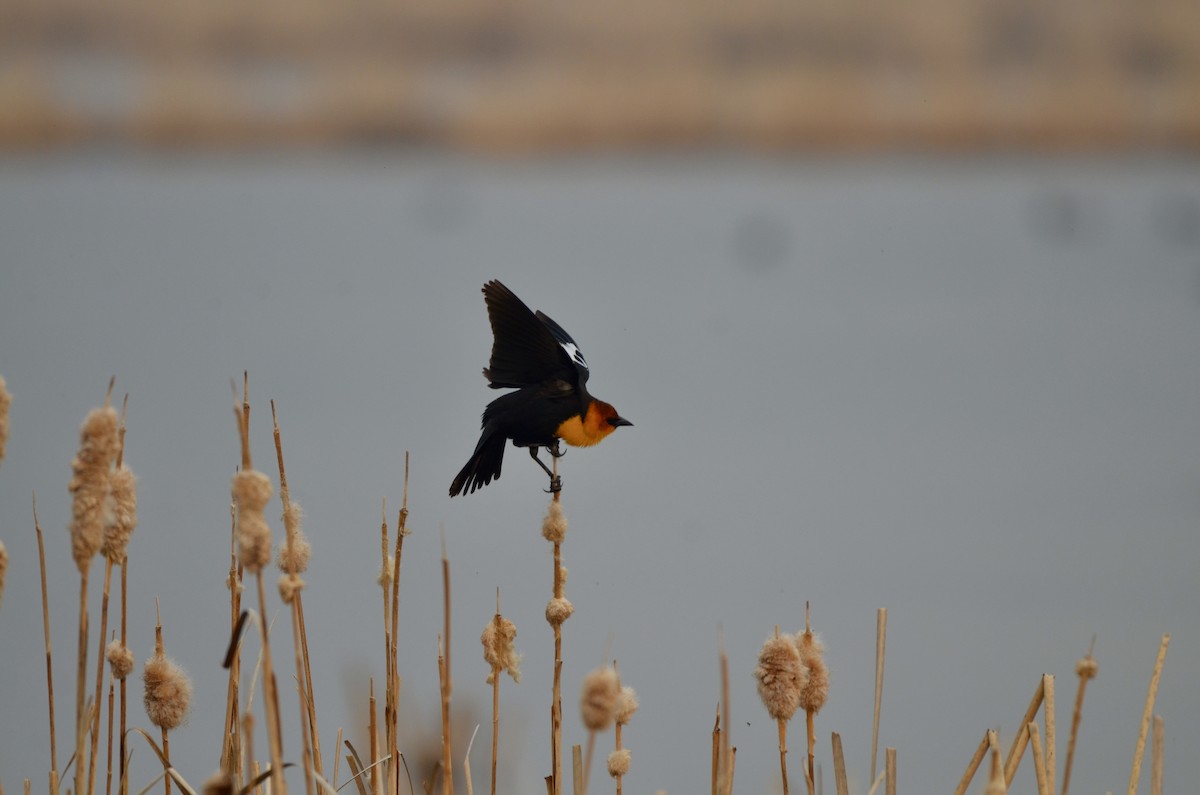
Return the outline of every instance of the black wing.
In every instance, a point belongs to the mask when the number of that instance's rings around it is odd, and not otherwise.
[[[499,281],[493,280],[484,285],[483,291],[494,338],[490,362],[483,372],[492,388],[519,388],[558,379],[574,387],[580,387],[586,378],[587,369],[580,354],[577,361],[578,348],[568,334],[552,320],[530,310],[521,300]]]

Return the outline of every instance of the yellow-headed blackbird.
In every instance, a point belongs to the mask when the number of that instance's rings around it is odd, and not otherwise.
[[[483,291],[494,338],[490,361],[483,373],[492,389],[515,388],[487,405],[482,416],[482,433],[472,456],[450,485],[449,496],[473,492],[500,477],[506,439],[511,439],[514,446],[528,448],[532,457],[551,476],[551,492],[561,489],[561,482],[538,457],[538,447],[546,447],[555,458],[562,454],[557,444],[560,439],[574,446],[596,445],[617,427],[633,424],[617,414],[612,405],[592,397],[585,388],[590,370],[576,343],[562,327],[540,311],[535,313],[498,280],[485,283]]]

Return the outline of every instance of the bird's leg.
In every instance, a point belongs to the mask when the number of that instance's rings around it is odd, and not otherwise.
[[[534,445],[529,447],[530,454],[533,459],[547,474],[550,478],[550,487],[546,493],[556,493],[562,490],[562,485],[561,478],[555,475],[553,471],[538,457],[538,446]],[[557,448],[557,441],[555,446]]]
[[[560,440],[556,438],[552,445],[546,447],[550,455],[554,458],[560,458],[565,456],[566,452],[567,451],[560,446]]]

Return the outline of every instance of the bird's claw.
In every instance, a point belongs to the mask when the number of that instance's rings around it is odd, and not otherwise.
[[[564,457],[566,454],[566,450],[562,448],[558,440],[555,440],[553,445],[547,447],[548,452],[552,457],[556,459]]]
[[[555,494],[562,491],[562,481],[560,476],[554,476],[551,480],[549,489],[542,490],[547,494]]]

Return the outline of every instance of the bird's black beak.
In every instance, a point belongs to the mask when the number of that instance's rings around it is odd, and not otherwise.
[[[608,419],[608,423],[614,427],[627,426],[633,426],[632,422],[620,416],[616,416]]]

